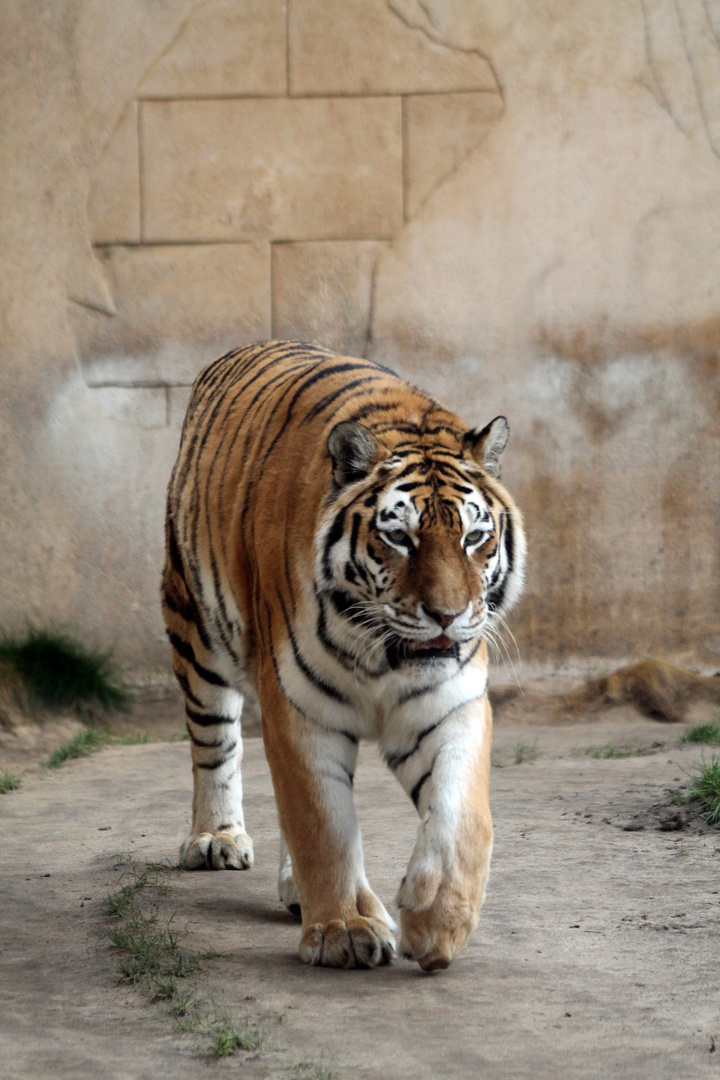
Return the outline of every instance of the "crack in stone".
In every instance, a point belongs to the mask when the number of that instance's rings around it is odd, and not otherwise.
[[[466,55],[473,55],[488,65],[496,84],[495,91],[485,89],[471,92],[482,93],[498,93],[502,104],[502,109],[495,122],[499,121],[505,113],[506,103],[503,88],[492,61],[478,48],[461,46],[447,42],[432,24],[432,13],[426,0],[416,0],[430,25],[412,21],[401,7],[401,0],[385,0],[389,9],[408,29],[418,31],[435,44],[454,52]],[[402,151],[403,163],[403,215],[405,224],[415,219],[437,191],[454,177],[461,167],[482,144],[490,133],[486,130],[473,145],[468,149],[448,172],[442,175],[416,208],[411,215],[407,209],[407,181],[406,176],[407,160],[407,119],[405,113],[405,97],[410,95],[403,95]]]
[[[362,356],[367,358],[373,343],[373,324],[374,318],[376,286],[378,267],[381,259],[384,252],[379,252],[376,257],[373,266],[370,283],[370,289],[365,336],[365,340],[362,352]]]
[[[414,220],[421,212],[433,196],[458,173],[460,169],[488,138],[490,131],[485,131],[479,138],[462,156],[449,171],[441,176],[435,185],[427,194],[416,208],[413,214],[406,217],[406,223]]]
[[[90,216],[89,212],[90,200],[97,171],[103,156],[111,143],[129,108],[133,101],[140,100],[139,96],[142,85],[158,65],[175,46],[198,11],[207,6],[213,0],[196,0],[167,45],[151,62],[136,81],[131,93],[123,103],[118,113],[117,119],[98,154],[90,176],[86,206],[86,222],[89,226]],[[68,292],[68,300],[81,306],[109,316],[117,315],[117,311],[109,284],[106,279],[87,228],[90,264],[89,269],[100,292],[107,292],[110,303],[104,306],[86,296],[78,295],[72,287]],[[143,202],[142,197],[142,160],[140,140],[138,130],[139,157],[140,215],[141,243],[142,239]],[[140,124],[140,109],[138,109],[138,127]]]
[[[389,9],[408,29],[418,31],[435,44],[458,53],[477,56],[479,60],[484,61],[488,65],[495,81],[497,90],[505,106],[505,96],[504,89],[491,59],[478,48],[469,46],[465,47],[445,41],[442,36],[432,25],[432,18],[426,0],[416,0],[430,25],[425,25],[422,21],[414,22],[406,14],[400,4],[400,0],[385,0]]]
[[[693,45],[687,20],[687,13],[677,0],[668,0],[667,6],[674,16],[673,36],[677,34],[682,52],[687,62],[694,90],[694,102],[673,100],[666,86],[661,67],[657,66],[662,60],[661,49],[653,17],[658,8],[658,0],[641,0],[644,21],[646,54],[653,85],[651,89],[657,102],[669,115],[677,127],[686,137],[690,137],[691,131],[682,115],[682,106],[691,108],[695,104],[711,150],[716,157],[720,157],[720,118],[710,115],[706,99],[710,89],[701,70],[701,59],[698,55],[698,41]],[[701,0],[701,6],[705,16],[706,28],[716,48],[720,43],[706,0]],[[720,80],[720,49],[716,49],[717,56],[711,58],[717,68],[716,75]],[[717,134],[712,129],[718,129]]]

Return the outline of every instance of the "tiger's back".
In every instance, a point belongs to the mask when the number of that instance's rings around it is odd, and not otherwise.
[[[432,802],[455,806],[439,832],[463,830],[456,796],[441,799],[447,746],[465,747],[476,791],[475,828],[486,837],[459,938],[474,926],[489,861],[489,810],[480,777],[487,773],[490,721],[486,692],[487,656],[484,638],[491,624],[512,603],[521,589],[524,542],[520,514],[495,475],[508,430],[503,417],[476,433],[435,400],[371,361],[339,357],[306,344],[269,342],[248,346],[209,365],[195,382],[169,492],[163,603],[176,674],[185,694],[195,782],[192,831],[181,852],[184,865],[246,868],[253,858],[242,815],[240,712],[248,684],[260,696],[265,741],[286,839],[279,888],[286,907],[303,909],[302,955],[311,962],[342,963],[349,944],[356,963],[381,962],[391,954],[390,918],[365,880],[352,805],[332,787],[351,787],[359,738],[373,738],[423,816]],[[414,956],[412,911],[431,910],[443,889],[436,840],[427,842],[413,856],[421,877],[405,886],[405,937]],[[307,851],[307,819],[327,838],[327,859]],[[441,958],[458,950],[449,935],[434,942]],[[348,918],[367,920],[354,937]],[[344,925],[326,942],[328,921]],[[329,792],[319,775],[333,775]]]

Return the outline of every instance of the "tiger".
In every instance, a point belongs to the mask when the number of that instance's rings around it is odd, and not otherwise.
[[[492,716],[487,691],[489,634],[522,593],[526,544],[521,513],[500,481],[499,459],[510,434],[505,416],[474,430],[431,396],[375,361],[341,356],[307,343],[271,341],[242,346],[205,367],[194,382],[168,491],[162,601],[175,675],[183,694],[193,773],[192,827],[179,852],[185,869],[249,869],[254,849],[243,819],[240,714],[247,694],[259,701],[264,745],[275,794],[280,828],[279,898],[301,920],[300,959],[310,965],[375,968],[396,957],[396,923],[368,884],[352,794],[359,740],[373,740],[420,816],[417,837],[397,898],[401,928],[400,952],[429,972],[449,966],[478,922],[489,873],[493,831],[488,798]]]

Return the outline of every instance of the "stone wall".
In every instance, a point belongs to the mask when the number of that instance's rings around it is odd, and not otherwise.
[[[164,495],[189,386],[205,362],[246,340],[297,337],[389,362],[478,424],[503,411],[512,425],[505,476],[527,515],[531,549],[528,593],[513,623],[524,656],[673,654],[715,663],[720,647],[718,591],[720,256],[720,0],[556,0],[544,6],[524,0],[144,0],[8,3],[0,16],[2,103],[2,285],[5,295],[0,376],[0,435],[3,441],[0,620],[8,629],[35,621],[69,626],[115,650],[143,678],[167,666],[157,595]]]

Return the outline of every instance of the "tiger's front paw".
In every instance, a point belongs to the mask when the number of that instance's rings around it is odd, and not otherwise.
[[[403,956],[418,962],[423,970],[430,972],[448,967],[454,958],[463,948],[478,919],[479,905],[464,897],[450,885],[444,884],[439,888],[432,904],[427,908],[412,910],[405,908],[401,913],[402,934],[400,949]]]
[[[393,936],[387,926],[380,920],[358,916],[347,920],[332,920],[324,924],[316,923],[305,928],[301,937],[299,953],[302,960],[307,964],[343,968],[371,968],[389,963],[395,954],[395,944]]]
[[[207,869],[212,870],[244,870],[252,867],[254,859],[252,839],[244,832],[221,831],[216,833],[206,832],[198,834],[191,834],[183,843],[180,850],[180,865],[187,870]]]

